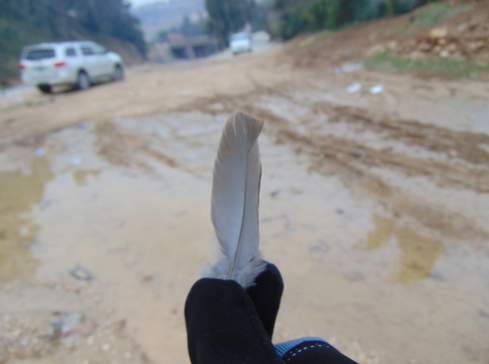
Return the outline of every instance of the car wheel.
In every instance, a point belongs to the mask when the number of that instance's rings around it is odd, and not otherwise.
[[[124,72],[124,68],[120,65],[116,65],[114,70],[113,79],[115,81],[120,81],[124,80],[125,75]]]
[[[86,89],[90,88],[91,84],[89,76],[84,72],[80,72],[77,78],[77,83],[76,85],[78,90],[88,90]]]
[[[38,85],[38,89],[44,94],[51,94],[52,92],[52,87],[49,85]]]

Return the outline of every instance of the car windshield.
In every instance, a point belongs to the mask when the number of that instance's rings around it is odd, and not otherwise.
[[[36,49],[32,49],[25,51],[24,56],[23,58],[29,60],[37,60],[50,59],[55,57],[55,50],[51,48],[38,48]]]
[[[241,41],[248,40],[248,35],[244,33],[239,33],[241,34],[236,34],[232,36],[231,40],[234,41]]]

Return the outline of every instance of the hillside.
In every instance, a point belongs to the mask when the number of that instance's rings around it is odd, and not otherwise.
[[[337,32],[323,32],[297,38],[287,44],[280,58],[281,63],[284,59],[295,67],[303,69],[321,68],[327,65],[341,65],[346,62],[363,62],[368,68],[386,71],[409,73],[424,77],[470,78],[477,79],[489,77],[489,1],[445,1],[427,5],[403,16],[384,19],[346,28]]]
[[[129,13],[129,9],[123,0],[109,0],[102,2],[83,2],[72,0],[3,0],[0,4],[0,82],[5,83],[17,76],[16,65],[21,51],[24,46],[38,42],[89,39],[97,41],[112,49],[122,51],[123,55],[127,61],[131,62],[144,59],[146,46],[136,18]]]
[[[148,41],[151,41],[159,31],[180,25],[184,17],[187,16],[205,11],[205,0],[168,0],[166,1],[159,1],[134,8],[131,12],[140,20],[145,37]]]

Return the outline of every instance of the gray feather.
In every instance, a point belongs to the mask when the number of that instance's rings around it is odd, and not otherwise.
[[[259,251],[259,199],[261,172],[261,167],[259,151],[257,140],[264,124],[240,112],[231,117],[224,129],[215,163],[212,192],[212,220],[222,255],[218,262],[212,266],[208,276],[223,279],[233,279],[245,287],[251,286],[259,273],[266,267]]]

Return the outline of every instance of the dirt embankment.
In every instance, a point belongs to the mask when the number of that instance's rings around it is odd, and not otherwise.
[[[328,64],[338,64],[356,59],[362,59],[383,52],[389,52],[411,59],[421,59],[425,57],[437,57],[448,59],[473,61],[485,64],[489,63],[489,2],[476,1],[446,1],[422,7],[411,13],[391,19],[386,19],[352,27],[336,33],[322,33],[297,39],[284,48],[287,59],[295,66],[300,68],[323,67]]]

